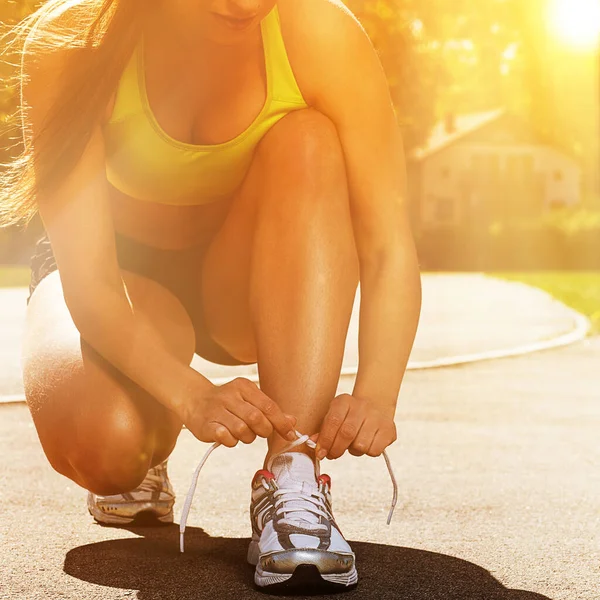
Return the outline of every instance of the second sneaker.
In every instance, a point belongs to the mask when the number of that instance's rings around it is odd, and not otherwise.
[[[167,461],[164,462],[150,469],[143,482],[136,488],[127,493],[103,496],[98,495],[88,492],[87,506],[88,510],[95,520],[102,524],[119,525],[130,524],[135,520],[146,516],[164,523],[173,523],[173,507],[175,500],[175,495],[167,474]]]

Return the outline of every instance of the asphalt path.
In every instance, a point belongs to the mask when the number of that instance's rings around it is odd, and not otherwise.
[[[406,373],[397,413],[399,437],[389,453],[400,484],[399,503],[391,526],[384,524],[392,491],[383,459],[346,457],[323,464],[323,471],[332,475],[334,511],[340,526],[356,552],[359,586],[340,598],[430,600],[599,600],[600,588],[600,337],[564,348],[459,367]],[[265,597],[252,586],[253,569],[244,562],[250,529],[248,513],[250,477],[261,466],[264,443],[214,451],[202,473],[189,521],[186,554],[178,554],[178,527],[115,529],[95,524],[85,510],[85,491],[53,471],[44,457],[25,405],[0,405],[0,598],[25,600],[68,599],[86,600],[135,598],[139,600],[246,599]],[[207,447],[184,430],[170,462],[170,472],[177,492],[176,521],[195,465]],[[352,381],[347,377],[339,386],[349,391]]]

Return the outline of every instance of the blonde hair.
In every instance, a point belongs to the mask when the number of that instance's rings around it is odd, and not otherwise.
[[[54,191],[77,164],[95,127],[101,119],[137,38],[143,0],[47,0],[39,9],[3,35],[6,46],[3,55],[14,55],[17,73],[13,79],[13,84],[20,93],[19,107],[13,118],[13,125],[22,136],[22,149],[16,158],[3,166],[4,170],[0,174],[0,227],[21,224],[27,225],[37,213],[37,199],[40,195]],[[36,65],[44,57],[57,51],[65,51],[64,67],[56,78],[57,93],[43,123],[33,135],[22,91],[28,74],[25,69]]]

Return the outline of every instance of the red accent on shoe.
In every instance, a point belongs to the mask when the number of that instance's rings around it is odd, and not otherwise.
[[[254,477],[253,476],[252,485],[253,487],[259,485],[259,482],[261,478],[263,478],[267,480],[267,481],[275,479],[275,477],[273,473],[267,470],[263,469],[257,471]]]
[[[330,490],[331,488],[331,479],[329,475],[325,474],[322,474],[318,476],[318,481],[324,485],[328,486]]]

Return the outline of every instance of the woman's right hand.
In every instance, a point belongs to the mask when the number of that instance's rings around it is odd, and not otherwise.
[[[275,431],[285,439],[292,441],[298,437],[294,434],[295,418],[284,414],[276,403],[260,390],[256,384],[245,378],[239,377],[221,386],[214,385],[203,393],[189,400],[182,421],[197,439],[204,442],[217,442],[229,447],[235,447],[239,440],[247,444],[252,443],[257,436],[266,438]]]

